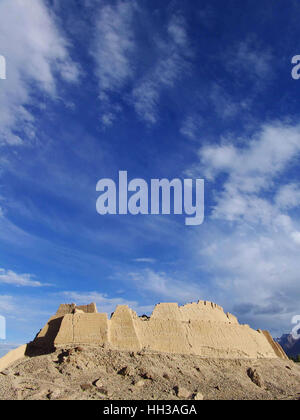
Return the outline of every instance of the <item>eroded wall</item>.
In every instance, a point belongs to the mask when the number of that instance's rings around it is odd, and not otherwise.
[[[36,340],[43,340],[52,339],[55,346],[70,344],[101,344],[109,343],[113,349],[137,351],[143,349],[162,352],[199,355],[203,357],[232,358],[286,358],[284,351],[275,343],[270,335],[264,331],[255,331],[247,325],[240,325],[235,317],[230,314],[225,314],[222,308],[214,303],[201,301],[194,303],[181,306],[175,303],[163,303],[156,306],[150,318],[146,319],[139,318],[135,312],[126,306],[119,305],[109,321],[106,314],[96,313],[97,309],[92,305],[80,307],[74,305],[61,305],[56,315],[52,317],[38,336]]]

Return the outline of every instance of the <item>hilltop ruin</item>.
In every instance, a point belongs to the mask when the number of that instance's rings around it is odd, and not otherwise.
[[[161,303],[156,305],[151,316],[139,316],[126,305],[119,305],[109,320],[107,313],[98,313],[95,302],[81,307],[74,304],[61,304],[56,313],[40,331],[32,342],[13,350],[0,359],[0,372],[16,361],[26,356],[35,356],[41,354],[46,354],[66,346],[81,345],[106,346],[113,350],[137,352],[141,351],[200,356],[204,358],[221,359],[287,359],[286,354],[278,343],[274,341],[268,331],[254,330],[247,325],[241,325],[235,316],[229,313],[224,313],[223,308],[214,303],[205,300],[180,306],[176,303]]]
[[[138,317],[134,311],[125,305],[118,306],[109,320],[106,313],[97,313],[96,303],[79,307],[74,304],[62,304],[56,313],[39,333],[31,345],[42,348],[78,344],[109,345],[112,349],[119,350],[136,351],[145,350],[159,352],[197,355],[212,358],[279,358],[286,359],[287,357],[279,344],[274,341],[269,333],[261,330],[255,331],[247,325],[240,325],[236,317],[228,313],[224,313],[223,308],[211,302],[203,301],[180,306],[176,303],[161,303],[157,305],[150,317]]]

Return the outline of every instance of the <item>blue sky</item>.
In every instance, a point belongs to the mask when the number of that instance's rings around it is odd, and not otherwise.
[[[30,0],[30,8],[27,0],[0,0],[0,54],[6,58],[7,80],[0,80],[0,312],[7,320],[7,342],[22,342],[30,340],[62,302],[97,303],[99,312],[112,312],[117,304],[128,304],[140,314],[151,312],[154,304],[164,301],[176,301],[182,304],[200,299],[214,301],[254,328],[268,329],[275,335],[291,331],[291,317],[299,313],[300,232],[299,205],[300,107],[299,103],[300,81],[291,79],[292,57],[300,53],[298,44],[300,7],[297,1],[177,1]],[[119,170],[127,170],[129,178],[205,178],[205,221],[201,226],[187,227],[180,216],[100,216],[96,211],[96,183],[101,178],[117,179]]]

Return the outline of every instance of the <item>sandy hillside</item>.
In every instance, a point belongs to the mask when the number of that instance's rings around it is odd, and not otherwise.
[[[300,366],[291,361],[277,359],[245,360],[203,359],[198,356],[139,352],[123,352],[91,346],[62,348],[53,353],[24,359],[17,362],[0,374],[0,399],[120,399],[173,399],[300,399]]]

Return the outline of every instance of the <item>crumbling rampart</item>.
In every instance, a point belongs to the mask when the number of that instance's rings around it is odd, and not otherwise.
[[[122,350],[138,351],[145,349],[151,351],[198,355],[203,357],[220,358],[286,358],[285,354],[279,345],[275,343],[268,332],[259,330],[255,331],[247,325],[240,325],[234,315],[224,313],[223,308],[211,302],[201,301],[194,303],[181,306],[175,303],[163,303],[156,305],[151,317],[138,317],[136,313],[125,305],[118,306],[109,320],[106,313],[98,313],[95,304],[80,306],[73,304],[60,306],[55,316],[51,318],[35,339],[34,344],[41,347],[50,346],[54,347],[72,344],[93,344],[98,345],[109,344],[113,349]]]

